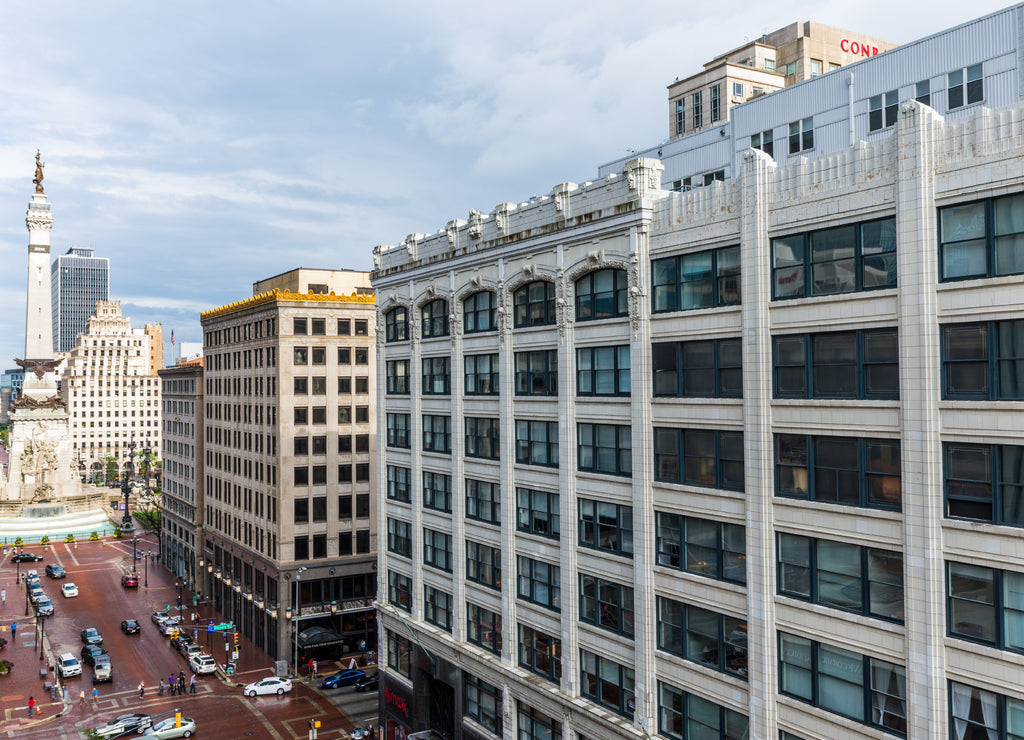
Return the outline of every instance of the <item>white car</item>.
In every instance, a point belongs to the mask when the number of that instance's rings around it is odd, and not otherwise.
[[[79,593],[77,586],[72,582],[68,582],[61,585],[62,596],[66,598],[77,597]]]
[[[37,614],[41,616],[52,616],[54,612],[54,607],[52,602],[48,597],[44,597],[36,601]]]
[[[193,672],[200,675],[216,673],[216,662],[214,658],[207,654],[199,654],[192,656],[189,660],[190,667]]]
[[[276,677],[270,677],[246,685],[243,691],[244,696],[253,697],[260,695],[267,695],[274,694],[281,695],[292,690],[292,683],[289,679]]]
[[[169,636],[177,631],[177,623],[169,619],[165,619],[158,622],[158,629],[162,635]]]
[[[57,672],[64,678],[81,675],[82,671],[81,665],[75,655],[68,653],[64,653],[59,656],[57,662]]]

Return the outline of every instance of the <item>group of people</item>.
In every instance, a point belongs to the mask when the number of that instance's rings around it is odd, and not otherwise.
[[[168,676],[167,689],[171,695],[182,694],[196,694],[196,682],[194,673],[190,677],[186,687],[185,673],[181,670],[177,677],[172,673]],[[158,695],[162,696],[164,693],[164,685],[161,679],[158,689]],[[144,689],[140,690],[140,698],[142,698]],[[140,687],[144,686],[140,683]]]

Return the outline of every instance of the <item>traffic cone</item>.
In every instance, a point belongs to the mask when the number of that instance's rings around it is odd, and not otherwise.
[[[41,707],[36,707],[36,713],[37,715],[41,715]]]

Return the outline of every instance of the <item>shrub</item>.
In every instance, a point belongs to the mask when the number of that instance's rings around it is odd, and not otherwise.
[[[0,675],[7,675],[12,669],[14,664],[10,661],[4,660],[0,660]]]
[[[119,526],[115,526],[114,528],[113,537],[116,538],[120,538],[121,536],[121,527]]]
[[[92,541],[96,541],[100,539],[99,532],[94,530],[90,535],[89,540]]]
[[[65,538],[64,542],[67,543],[73,543],[75,542],[75,538],[73,534],[69,533]]]
[[[24,540],[19,535],[14,542],[14,546],[19,547],[25,546],[24,545]]]
[[[50,544],[50,538],[47,536],[49,535],[45,535],[41,538],[40,542],[40,546],[45,546]]]

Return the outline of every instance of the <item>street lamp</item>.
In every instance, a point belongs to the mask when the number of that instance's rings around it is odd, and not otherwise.
[[[180,612],[182,608],[182,590],[183,584],[180,578],[176,583],[178,590],[177,604],[179,612]]]
[[[129,534],[134,533],[134,527],[129,508],[129,498],[131,490],[129,475],[131,460],[134,454],[136,443],[132,441],[127,444],[128,450],[128,463],[126,463],[122,482],[121,490],[124,497],[125,509],[121,527],[122,532]]]
[[[16,584],[21,584],[20,576],[21,558],[20,560],[20,556],[17,562],[17,567]],[[23,547],[20,547],[18,554],[19,556],[23,554]]]
[[[294,663],[295,675],[299,676],[298,667],[298,651],[299,647],[298,638],[298,620],[301,610],[301,592],[300,585],[301,573],[309,568],[303,566],[298,569],[295,578],[295,586],[296,596],[295,603],[296,607],[292,614],[292,624],[294,639],[293,661]]]
[[[148,587],[148,567],[149,561],[152,555],[152,550],[147,550],[146,556],[144,559],[145,581],[145,587]]]
[[[137,549],[138,537],[136,536],[132,538],[133,550],[133,562],[132,571],[134,574],[137,570],[136,561],[137,563]]]
[[[44,660],[44,652],[43,643],[45,635],[45,616],[37,613],[37,618],[40,628],[40,638],[39,642],[40,646],[39,660]]]

